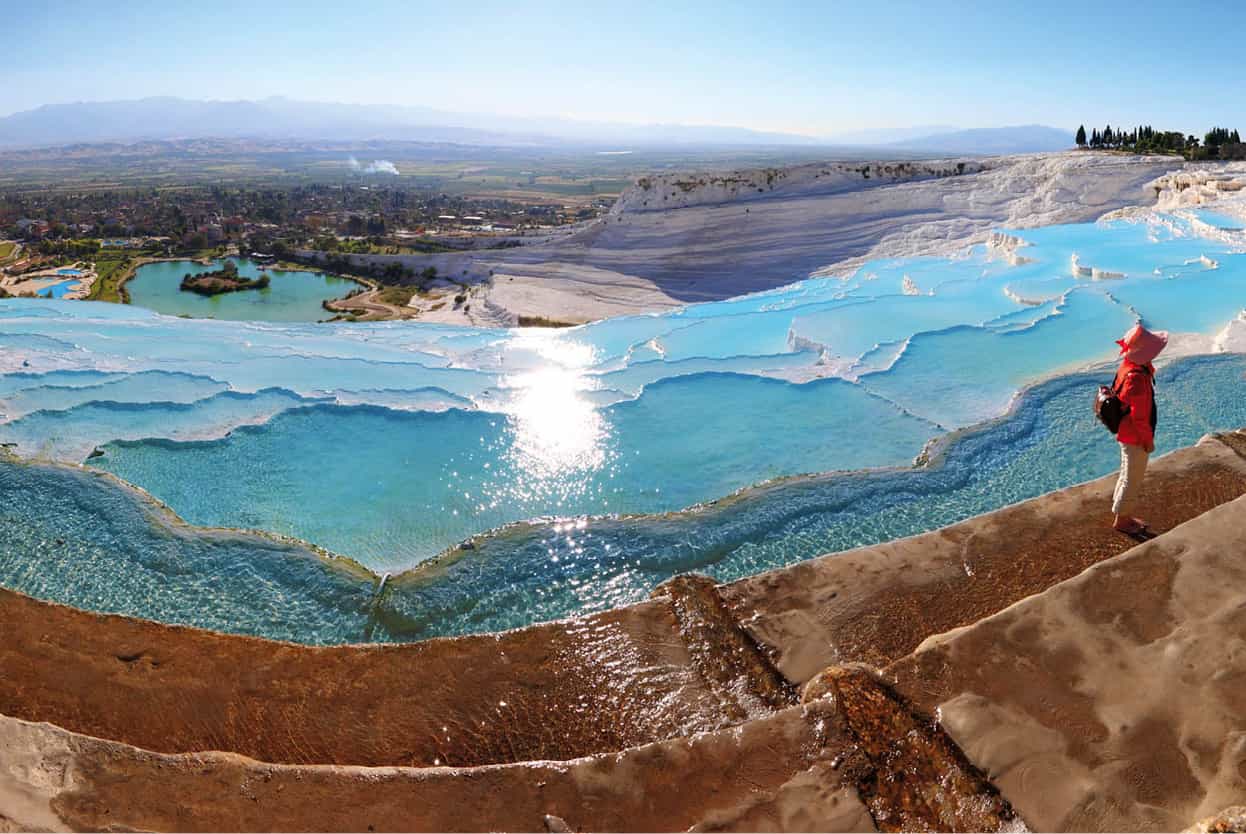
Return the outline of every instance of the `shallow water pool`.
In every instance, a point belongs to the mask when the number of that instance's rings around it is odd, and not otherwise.
[[[1183,214],[1017,232],[1019,260],[982,247],[955,259],[891,259],[869,263],[851,277],[812,279],[770,292],[653,315],[616,318],[572,329],[496,331],[402,322],[368,324],[187,320],[114,304],[0,301],[0,440],[24,461],[83,462],[143,488],[193,524],[261,530],[305,540],[354,560],[325,561],[304,546],[233,534],[204,534],[174,524],[103,476],[28,463],[0,465],[7,538],[0,556],[0,583],[74,604],[297,640],[406,639],[505,627],[635,601],[672,573],[695,569],[728,579],[835,550],[924,530],[1112,470],[1116,447],[1088,414],[1089,392],[1109,371],[1077,376],[1077,370],[1112,360],[1122,331],[1139,319],[1204,352],[1238,343],[1246,301],[1246,236]],[[1224,354],[1178,361],[1161,372],[1161,449],[1190,442],[1208,430],[1246,425],[1245,359]],[[1006,421],[964,435],[938,469],[909,467],[929,439],[999,417],[1026,387],[1044,379]],[[371,593],[384,573],[394,574],[380,600]]]
[[[410,640],[507,628],[643,600],[657,583],[681,571],[698,570],[725,581],[835,551],[925,531],[1112,471],[1119,464],[1116,446],[1087,413],[1087,392],[1103,375],[1083,374],[1059,378],[1027,391],[1011,417],[965,434],[952,443],[941,466],[792,479],[687,513],[550,520],[508,528],[447,559],[434,570],[397,573],[377,596],[381,576],[344,560],[328,560],[301,545],[239,533],[200,531],[180,525],[157,506],[90,470],[0,461],[0,585],[81,607],[229,631],[313,643]],[[1246,425],[1246,398],[1218,396],[1246,385],[1246,356],[1217,356],[1177,361],[1159,374],[1159,405],[1164,417],[1159,452],[1187,444],[1217,427]]]

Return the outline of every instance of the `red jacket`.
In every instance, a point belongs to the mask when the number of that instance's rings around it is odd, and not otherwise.
[[[1147,447],[1153,446],[1156,415],[1153,381],[1154,368],[1152,364],[1140,365],[1128,360],[1123,360],[1115,378],[1114,387],[1120,399],[1131,408],[1121,423],[1117,433],[1118,442],[1125,444]]]

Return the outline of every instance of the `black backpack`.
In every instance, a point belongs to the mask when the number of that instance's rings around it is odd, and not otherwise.
[[[1094,413],[1099,420],[1113,435],[1117,434],[1119,428],[1125,417],[1129,415],[1131,411],[1130,407],[1120,399],[1118,390],[1115,386],[1100,385],[1093,404]],[[1136,373],[1142,373],[1149,377],[1150,373],[1143,369],[1133,369],[1126,374],[1125,379],[1129,376]],[[1154,422],[1154,413],[1151,420]],[[1123,378],[1120,383],[1125,383]]]

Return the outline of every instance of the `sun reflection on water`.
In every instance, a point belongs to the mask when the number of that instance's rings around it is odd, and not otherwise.
[[[570,498],[581,497],[592,488],[593,475],[607,468],[613,459],[609,446],[610,426],[586,394],[597,386],[587,371],[595,363],[595,351],[591,345],[553,333],[525,333],[515,337],[509,346],[512,351],[535,354],[542,360],[531,367],[505,377],[502,386],[512,394],[505,408],[512,434],[511,445],[507,455],[512,469],[518,477],[511,488],[530,499],[540,496],[560,504]]]

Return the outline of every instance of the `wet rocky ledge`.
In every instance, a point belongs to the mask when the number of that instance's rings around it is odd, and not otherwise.
[[[1142,499],[1142,513],[1162,535],[1142,545],[1109,529],[1104,519],[1113,481],[1110,477],[1034,499],[927,534],[828,556],[725,585],[691,575],[670,580],[641,605],[507,632],[388,646],[309,647],[89,613],[0,590],[0,829],[330,830],[1175,830],[1246,798],[1246,540],[1246,432],[1214,435],[1155,460]]]

